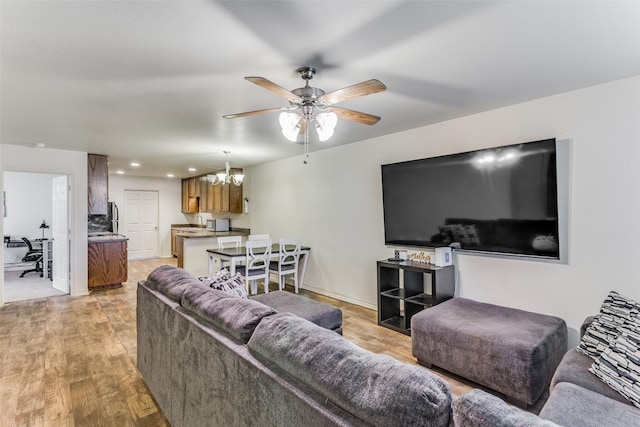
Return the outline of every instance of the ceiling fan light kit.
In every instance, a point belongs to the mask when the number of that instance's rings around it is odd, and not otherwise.
[[[308,126],[313,122],[320,141],[326,141],[332,137],[339,118],[369,125],[373,125],[379,121],[380,117],[369,114],[334,106],[336,103],[386,90],[386,86],[378,80],[373,79],[327,93],[323,90],[309,86],[309,82],[317,71],[312,67],[301,67],[296,71],[305,82],[305,86],[290,91],[262,77],[244,77],[249,81],[275,93],[289,101],[290,107],[266,109],[222,116],[229,119],[279,111],[279,123],[283,134],[289,141],[296,142],[301,134],[304,138],[305,153],[308,157],[309,138],[308,133]]]

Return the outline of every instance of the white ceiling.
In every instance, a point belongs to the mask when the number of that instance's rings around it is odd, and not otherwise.
[[[290,90],[304,85],[294,70],[309,64],[319,70],[311,85],[330,91],[376,77],[388,86],[388,91],[340,103],[344,107],[383,117],[374,127],[340,120],[332,139],[326,143],[312,142],[312,150],[349,143],[640,74],[640,1],[597,1],[69,1],[1,1],[0,6],[1,65],[0,76],[0,143],[77,150],[109,155],[111,171],[122,169],[130,175],[161,176],[172,172],[178,177],[194,175],[186,170],[192,165],[201,173],[222,168],[226,149],[233,167],[243,167],[301,154],[303,146],[289,143],[280,133],[276,113],[228,120],[221,115],[288,105],[287,100],[244,80],[243,76],[262,76]],[[129,166],[131,160],[142,163],[136,170]]]

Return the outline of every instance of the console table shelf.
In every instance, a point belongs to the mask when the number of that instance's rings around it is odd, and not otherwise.
[[[455,290],[454,266],[438,267],[428,264],[415,263],[410,261],[392,262],[383,260],[377,262],[378,300],[378,324],[405,334],[410,335],[411,318],[419,312],[453,297]]]

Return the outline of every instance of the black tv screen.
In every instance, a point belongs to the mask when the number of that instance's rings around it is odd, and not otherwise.
[[[559,259],[556,151],[556,139],[538,141],[391,164],[381,165],[384,220],[385,244],[395,246],[422,247],[432,248],[459,244],[461,250],[553,258]]]

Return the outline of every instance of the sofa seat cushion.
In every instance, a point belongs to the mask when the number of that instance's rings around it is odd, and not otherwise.
[[[617,427],[640,426],[640,409],[631,405],[612,400],[603,395],[570,383],[563,382],[556,385],[551,393],[549,398],[540,413],[540,417],[549,420],[566,427]]]
[[[272,308],[253,300],[238,298],[221,291],[205,287],[194,287],[184,292],[182,306],[185,310],[194,314],[208,322],[216,328],[237,341],[243,343],[247,343],[259,322],[265,317],[273,315],[277,312]]]
[[[174,301],[180,303],[183,295],[185,291],[193,287],[208,288],[190,273],[184,269],[168,265],[163,265],[153,270],[149,275],[147,279],[147,285]]]
[[[274,291],[253,296],[250,298],[273,308],[278,312],[286,312],[294,314],[327,329],[336,330],[341,331],[342,321],[342,313],[340,309],[311,299],[285,291]]]
[[[589,372],[589,369],[594,362],[592,358],[571,348],[564,356],[555,372],[551,382],[550,388],[551,393],[559,383],[568,382],[623,403],[629,404],[628,400],[599,379],[593,374]]]
[[[522,410],[512,405],[507,404],[501,399],[479,389],[474,389],[469,392],[456,398],[452,404],[453,418],[455,426],[474,427],[559,427],[553,422],[544,420],[533,414]]]
[[[248,343],[249,350],[257,358],[276,370],[281,371],[319,393],[325,398],[369,424],[380,427],[413,426],[448,426],[450,417],[451,391],[446,382],[423,368],[402,363],[388,356],[373,354],[355,345],[329,330],[289,313],[278,313],[261,321]]]

